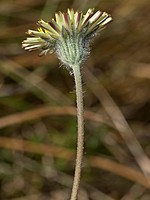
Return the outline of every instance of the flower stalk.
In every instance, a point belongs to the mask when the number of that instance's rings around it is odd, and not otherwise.
[[[81,12],[76,12],[72,9],[68,9],[66,13],[59,12],[55,14],[54,18],[48,22],[41,20],[37,23],[39,27],[37,30],[28,30],[27,34],[31,36],[22,42],[22,47],[26,50],[32,51],[35,50],[39,50],[40,56],[45,55],[48,53],[55,53],[59,59],[66,67],[70,73],[74,75],[76,91],[77,115],[78,132],[77,137],[77,150],[75,171],[73,184],[71,196],[71,200],[76,200],[78,192],[81,174],[81,170],[83,154],[84,140],[84,132],[83,99],[82,84],[81,73],[80,69],[81,65],[86,59],[90,53],[90,44],[94,37],[96,36],[97,32],[101,31],[112,19],[110,15],[105,12],[98,11],[94,14],[94,9],[88,9],[85,15]]]
[[[70,200],[76,200],[79,188],[80,179],[81,175],[82,161],[83,157],[84,141],[84,115],[83,100],[82,83],[80,68],[80,66],[73,66],[73,71],[75,82],[76,91],[76,95],[77,113],[77,121],[78,127],[77,140],[77,144],[76,161],[74,177],[73,185],[72,189],[71,198]]]

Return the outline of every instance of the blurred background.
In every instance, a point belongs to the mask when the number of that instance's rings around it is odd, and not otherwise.
[[[39,19],[50,20],[56,11],[64,11],[68,8],[85,11],[90,7],[112,14],[113,21],[98,35],[93,44],[90,57],[84,64],[82,69],[83,79],[85,110],[85,150],[79,196],[79,200],[150,200],[150,186],[148,182],[150,170],[149,160],[150,152],[150,49],[150,0],[84,0],[80,1],[74,0],[0,0],[0,20],[1,24],[0,35],[0,199],[5,200],[67,200],[71,190],[75,161],[76,139],[76,124],[75,91],[73,78],[64,67],[60,67],[60,63],[54,54],[39,57],[37,52],[25,52],[21,47],[21,43],[26,37],[25,32],[29,29],[36,29],[36,23]]]

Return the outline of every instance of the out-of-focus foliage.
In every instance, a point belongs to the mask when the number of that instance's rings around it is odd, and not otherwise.
[[[99,200],[103,199],[110,200],[126,200],[130,199],[135,200],[150,200],[150,193],[146,182],[142,183],[141,178],[137,176],[134,181],[130,175],[122,167],[127,166],[136,171],[140,170],[137,164],[135,157],[131,155],[126,143],[120,134],[118,129],[111,122],[116,120],[115,112],[112,120],[105,106],[105,98],[101,101],[94,92],[95,88],[100,89],[98,83],[102,84],[108,94],[110,94],[117,106],[121,111],[142,147],[146,155],[150,156],[150,59],[150,27],[149,23],[150,19],[150,4],[149,0],[115,0],[111,1],[85,0],[81,1],[41,0],[0,0],[0,20],[1,24],[0,35],[0,144],[0,199],[26,200],[51,199],[64,200],[68,198],[72,182],[75,161],[72,153],[76,147],[76,126],[75,109],[71,106],[75,106],[74,82],[67,70],[60,66],[59,62],[55,55],[48,55],[43,57],[39,57],[37,52],[29,53],[21,49],[21,41],[26,38],[25,32],[29,29],[34,29],[38,20],[42,18],[47,21],[52,17],[57,10],[65,11],[68,7],[85,11],[91,6],[111,14],[113,18],[113,22],[104,30],[98,35],[92,46],[91,55],[82,68],[84,85],[85,115],[85,126],[86,130],[85,149],[85,159],[83,164],[81,186],[79,196],[79,200]],[[105,165],[103,159],[101,166],[87,159],[90,155],[91,160],[96,156],[102,159],[105,158],[110,161],[110,168]],[[91,83],[86,69],[96,77],[98,82]],[[117,170],[113,166],[112,160],[122,164],[117,166]],[[30,140],[30,144],[25,142]]]

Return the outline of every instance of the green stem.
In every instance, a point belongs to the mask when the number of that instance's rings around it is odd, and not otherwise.
[[[70,200],[76,200],[77,198],[79,187],[81,174],[82,160],[83,156],[84,140],[84,118],[83,111],[84,113],[83,104],[83,100],[82,83],[81,74],[80,70],[80,66],[74,66],[72,67],[75,81],[76,90],[76,94],[77,110],[77,124],[78,128],[77,141],[77,146],[76,161],[74,177],[72,191]]]

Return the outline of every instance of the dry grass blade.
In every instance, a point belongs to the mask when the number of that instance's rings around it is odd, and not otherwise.
[[[113,100],[107,91],[100,83],[96,77],[87,69],[85,69],[85,74],[87,81],[88,79],[87,85],[99,100],[102,103],[103,107],[107,113],[110,117],[114,125],[121,135],[129,149],[132,154],[137,162],[139,166],[143,172],[146,176],[149,174],[150,174],[150,161],[149,159],[145,153],[135,135],[128,124],[119,108]]]
[[[57,147],[53,145],[39,144],[19,139],[15,139],[6,137],[0,137],[0,147],[6,148],[10,149],[24,152],[28,152],[42,154],[49,156],[54,156],[54,157],[66,159],[71,161],[73,160],[75,156],[74,152],[61,147]],[[119,164],[114,161],[110,160],[109,159],[97,156],[90,156],[87,158],[87,162],[88,162],[90,166],[102,169],[123,177],[142,185],[145,187],[150,189],[149,182],[148,184],[149,177],[145,178],[145,176],[143,176],[143,174],[136,170],[126,166]]]
[[[70,104],[70,100],[63,94],[62,94],[60,90],[57,89],[45,81],[40,77],[37,75],[32,73],[32,75],[30,78],[30,72],[26,69],[25,68],[20,71],[21,70],[17,70],[17,67],[20,68],[19,64],[16,63],[10,60],[6,60],[8,61],[2,62],[0,63],[1,67],[0,68],[1,72],[9,76],[13,79],[18,81],[19,83],[20,84],[32,91],[33,93],[43,100],[47,102],[48,101],[51,99],[60,104],[61,103],[63,104],[63,102],[68,103]],[[61,98],[61,101],[60,100]]]
[[[20,113],[17,113],[3,117],[0,118],[0,128],[8,127],[9,126],[22,123],[28,121],[32,120],[39,119],[46,116],[52,116],[56,115],[60,116],[65,115],[69,115],[76,116],[76,109],[75,107],[63,106],[65,107],[52,106],[54,107],[44,106],[46,107],[42,107],[35,109],[31,110]],[[108,122],[104,119],[100,115],[90,111],[85,111],[85,118],[96,122],[102,123],[106,123],[111,126],[111,123]]]

